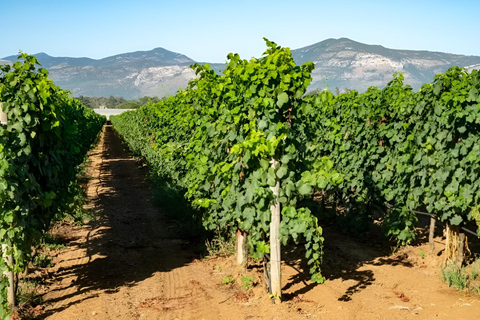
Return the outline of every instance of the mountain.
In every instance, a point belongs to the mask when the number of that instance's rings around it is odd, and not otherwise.
[[[406,83],[418,90],[422,84],[432,82],[434,75],[445,71],[452,66],[466,67],[469,71],[480,68],[480,57],[437,52],[389,49],[379,45],[368,45],[345,38],[329,39],[303,48],[292,50],[292,55],[298,65],[308,61],[314,62],[316,67],[312,74],[313,79],[309,91],[328,86],[333,91],[337,86],[341,91],[347,88],[364,91],[370,86],[383,87],[391,80],[395,72],[403,72]],[[100,59],[60,57],[52,57],[45,53],[39,53],[35,55],[43,66],[49,70],[49,75],[56,84],[63,88],[72,91],[74,96],[121,96],[128,100],[146,96],[164,96],[175,93],[180,87],[186,87],[189,81],[196,77],[194,71],[188,66],[196,62],[187,56],[160,48],[151,50],[126,53]],[[0,60],[0,64],[15,62],[18,56],[9,56]],[[219,72],[226,66],[223,64],[211,64],[211,68]]]
[[[5,60],[0,59],[0,65],[9,64],[11,65],[13,63],[11,61]]]
[[[100,59],[60,57],[53,57],[43,53],[35,54],[41,65],[49,70],[49,77],[60,87],[72,91],[74,96],[121,96],[127,99],[134,99],[143,96],[162,96],[173,94],[181,87],[186,87],[189,81],[195,78],[195,72],[188,66],[196,62],[184,55],[161,48],[157,48],[150,51],[140,51],[116,55]],[[17,56],[10,56],[2,59],[12,62],[17,60]]]
[[[182,54],[175,53],[162,48],[156,48],[150,51],[140,51],[115,55],[101,59],[61,57],[53,57],[43,52],[34,54],[43,66],[47,69],[60,66],[63,67],[84,67],[91,66],[101,68],[116,67],[120,66],[132,68],[142,68],[177,65],[189,65],[196,62]],[[2,59],[9,61],[17,61],[17,55],[11,55]]]
[[[329,39],[300,49],[292,50],[292,54],[297,64],[301,64],[308,61],[315,62],[315,69],[312,74],[313,81],[309,89],[322,88],[328,85],[331,90],[337,87],[342,90],[346,88],[364,91],[370,86],[384,87],[392,78],[394,73],[401,72],[405,78],[405,82],[417,90],[425,83],[431,83],[435,74],[442,72],[453,66],[466,67],[470,70],[480,68],[480,56],[469,56],[427,51],[399,50],[389,49],[379,45],[368,45],[345,38]]]

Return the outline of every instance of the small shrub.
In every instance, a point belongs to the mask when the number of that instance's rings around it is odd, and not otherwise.
[[[38,318],[39,313],[43,309],[36,307],[43,303],[42,298],[37,291],[38,287],[38,283],[36,281],[24,280],[20,280],[18,285],[16,298],[18,305],[17,311],[20,318],[25,320],[36,319]],[[11,319],[19,319],[13,317]]]
[[[206,240],[206,247],[208,254],[208,256],[212,257],[217,256],[226,257],[231,256],[235,254],[235,236],[231,235],[226,237],[222,237],[218,235],[211,240]]]
[[[230,275],[228,276],[227,276],[223,278],[222,279],[222,284],[229,285],[234,283],[235,282],[234,278]]]
[[[476,261],[472,264],[470,272],[470,278],[472,281],[478,279],[480,275],[480,260],[474,260]]]
[[[455,263],[451,263],[446,266],[442,265],[441,270],[441,277],[449,286],[453,286],[459,290],[467,289],[469,293],[480,294],[480,285],[479,281],[480,277],[480,259],[477,258],[470,266],[468,273],[464,267],[459,268]]]
[[[252,288],[255,284],[256,283],[256,279],[254,277],[250,277],[247,275],[246,275],[241,278],[242,284],[243,288],[244,286],[245,291],[247,291]]]
[[[51,257],[45,254],[36,255],[33,261],[33,265],[42,268],[46,268],[53,267],[54,265]]]
[[[58,239],[47,233],[43,236],[42,243],[43,247],[44,247],[47,249],[57,249],[55,250],[65,249],[68,247],[61,243],[60,243]]]
[[[455,263],[451,263],[446,266],[441,265],[441,276],[443,280],[447,283],[449,287],[454,286],[456,289],[461,290],[465,289],[468,285],[467,274],[463,266],[459,268]]]
[[[425,258],[426,255],[424,250],[420,250],[419,253],[419,254],[422,259],[426,259]]]
[[[21,280],[19,283],[17,291],[17,300],[19,307],[20,307],[26,304],[35,305],[39,305],[42,301],[41,296],[37,296],[37,289],[38,285],[36,282],[32,281]]]

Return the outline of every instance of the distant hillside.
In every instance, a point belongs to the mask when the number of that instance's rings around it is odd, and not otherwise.
[[[315,63],[316,67],[312,74],[313,80],[309,90],[328,87],[333,91],[337,87],[342,90],[346,88],[364,91],[370,86],[384,87],[392,78],[393,73],[400,72],[404,73],[406,83],[411,85],[416,90],[424,83],[431,82],[435,74],[445,71],[452,66],[466,67],[470,70],[480,68],[480,57],[459,55],[437,52],[388,49],[379,45],[368,45],[345,38],[339,39],[329,39],[303,48],[292,50],[293,57],[298,65],[310,60]],[[175,93],[180,87],[185,87],[196,76],[193,70],[188,67],[196,62],[184,55],[161,48],[157,48],[150,51],[141,51],[121,54],[101,59],[58,57],[53,57],[43,53],[36,54],[41,64],[50,71],[50,76],[57,85],[73,92],[74,96],[121,96],[128,100],[146,96],[164,96]],[[214,70],[221,71],[226,65],[215,63],[211,65]],[[3,58],[4,61],[16,61],[16,55]]]
[[[127,99],[134,99],[144,96],[164,96],[174,93],[181,87],[185,87],[195,76],[194,72],[188,66],[196,62],[184,55],[176,53],[161,48],[157,48],[150,51],[141,51],[116,55],[98,60],[87,58],[53,57],[43,53],[35,54],[42,66],[48,69],[50,78],[58,85],[73,92],[73,96],[121,96]],[[2,58],[9,61],[16,61],[17,55]]]
[[[9,64],[13,63],[12,62],[7,60],[4,60],[0,59],[0,65]]]
[[[308,61],[314,62],[316,67],[312,74],[313,80],[310,90],[328,85],[332,91],[336,86],[342,89],[347,88],[364,91],[370,86],[384,87],[392,78],[393,73],[402,72],[405,77],[405,82],[411,85],[417,91],[423,83],[432,82],[434,75],[445,71],[452,66],[478,68],[480,61],[480,56],[467,56],[436,52],[389,49],[379,45],[368,45],[345,38],[329,39],[300,49],[292,50],[292,54],[297,64],[301,64]]]
[[[116,55],[97,60],[88,58],[53,57],[43,52],[34,54],[40,62],[44,68],[59,67],[83,67],[87,66],[98,67],[98,68],[126,66],[132,68],[142,68],[177,65],[189,65],[196,62],[195,61],[181,54],[176,53],[160,48],[156,48],[150,51],[140,51]],[[9,61],[17,61],[17,55],[13,55],[2,59]]]

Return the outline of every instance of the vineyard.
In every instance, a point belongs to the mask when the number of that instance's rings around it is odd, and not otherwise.
[[[403,76],[397,73],[383,89],[371,86],[364,94],[354,91],[336,95],[327,90],[315,95],[306,94],[314,64],[309,62],[297,67],[289,50],[266,39],[267,49],[262,57],[243,60],[236,54],[230,54],[223,75],[211,70],[208,64],[192,66],[199,77],[174,96],[110,118],[114,129],[128,145],[130,151],[148,165],[149,173],[183,196],[192,207],[196,218],[211,235],[236,235],[236,263],[246,271],[250,264],[261,265],[269,299],[279,303],[282,299],[282,253],[287,245],[301,246],[311,282],[319,285],[328,279],[322,270],[322,262],[330,259],[325,255],[323,222],[332,212],[342,231],[363,232],[366,225],[381,224],[388,236],[400,245],[410,244],[416,240],[418,214],[424,212],[432,216],[431,245],[436,220],[446,224],[446,247],[442,258],[445,265],[454,262],[462,266],[469,251],[463,228],[478,230],[480,223],[480,144],[480,73],[455,67],[435,76],[432,83],[424,84],[417,93],[403,83]],[[0,318],[4,319],[15,304],[15,274],[23,272],[32,259],[32,246],[38,243],[54,221],[61,220],[73,206],[78,193],[77,174],[105,122],[105,117],[96,114],[53,84],[45,69],[39,68],[35,57],[20,54],[21,62],[0,68],[0,102],[7,121],[0,128],[0,199],[3,205],[0,231],[3,253],[0,269],[6,275],[1,282]],[[142,225],[152,225],[156,218],[149,213]],[[142,227],[137,238],[156,232]],[[98,267],[95,273],[104,273],[103,267]],[[154,264],[149,258],[148,267]]]
[[[333,199],[344,208],[345,227],[353,228],[365,220],[383,220],[388,233],[404,245],[415,239],[416,210],[428,211],[447,224],[447,261],[463,257],[464,240],[459,229],[478,215],[480,162],[478,141],[480,136],[480,73],[474,70],[470,73],[456,67],[436,76],[431,84],[426,84],[416,93],[404,83],[400,73],[382,89],[371,87],[362,95],[354,91],[336,96],[328,91],[312,96],[305,96],[314,64],[295,65],[289,50],[267,40],[268,49],[260,59],[243,60],[231,53],[223,75],[217,74],[207,66],[194,65],[199,78],[191,82],[188,88],[165,100],[112,118],[113,125],[128,143],[133,152],[142,156],[156,173],[184,192],[187,199],[199,209],[205,227],[210,230],[232,230],[237,233],[239,264],[245,264],[245,250],[257,260],[264,259],[270,294],[280,299],[280,245],[291,241],[304,243],[312,281],[321,283],[325,280],[321,273],[323,236],[317,218],[302,201],[316,194]]]
[[[105,118],[82,106],[78,101],[68,97],[67,93],[56,87],[48,77],[47,69],[37,68],[38,62],[35,57],[22,54],[18,57],[24,62],[16,62],[11,66],[2,66],[0,70],[0,103],[7,122],[0,127],[0,199],[2,203],[0,236],[2,245],[3,257],[0,261],[1,272],[10,276],[3,277],[0,287],[0,318],[4,319],[15,302],[15,281],[14,273],[18,274],[24,270],[32,258],[32,246],[38,243],[49,227],[52,220],[61,219],[70,210],[75,197],[79,193],[75,175],[103,125]]]

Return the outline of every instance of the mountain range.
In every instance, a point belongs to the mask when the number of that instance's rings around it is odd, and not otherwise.
[[[480,68],[480,56],[469,56],[437,52],[389,49],[379,45],[368,45],[345,38],[328,39],[309,46],[291,51],[296,63],[301,64],[308,61],[315,62],[315,69],[312,74],[313,81],[308,91],[318,88],[324,88],[355,89],[363,92],[370,86],[384,87],[390,80],[395,72],[403,72],[406,84],[410,84],[416,91],[424,83],[432,82],[434,74],[445,71],[452,66],[465,67],[470,70]],[[34,54],[44,68],[48,69],[50,78],[63,89],[68,89],[76,96],[121,96],[128,100],[146,96],[156,96],[160,97],[175,93],[181,87],[186,87],[189,81],[197,77],[189,66],[196,61],[182,54],[172,52],[162,48],[157,48],[150,51],[142,51],[120,54],[100,59],[61,57],[52,57],[45,53]],[[17,55],[0,58],[0,64],[11,63],[17,60]],[[220,72],[226,65],[219,63],[210,63],[213,69]]]
[[[292,50],[292,54],[297,64],[311,61],[315,63],[315,69],[312,74],[313,79],[311,88],[325,87],[327,83],[331,89],[336,87],[353,89],[364,91],[370,86],[384,87],[392,78],[394,73],[401,72],[405,78],[405,83],[411,85],[416,91],[425,83],[431,83],[435,74],[442,72],[453,66],[465,67],[470,70],[480,68],[480,56],[469,56],[437,52],[389,49],[379,45],[368,45],[345,38],[329,39],[300,49]]]

